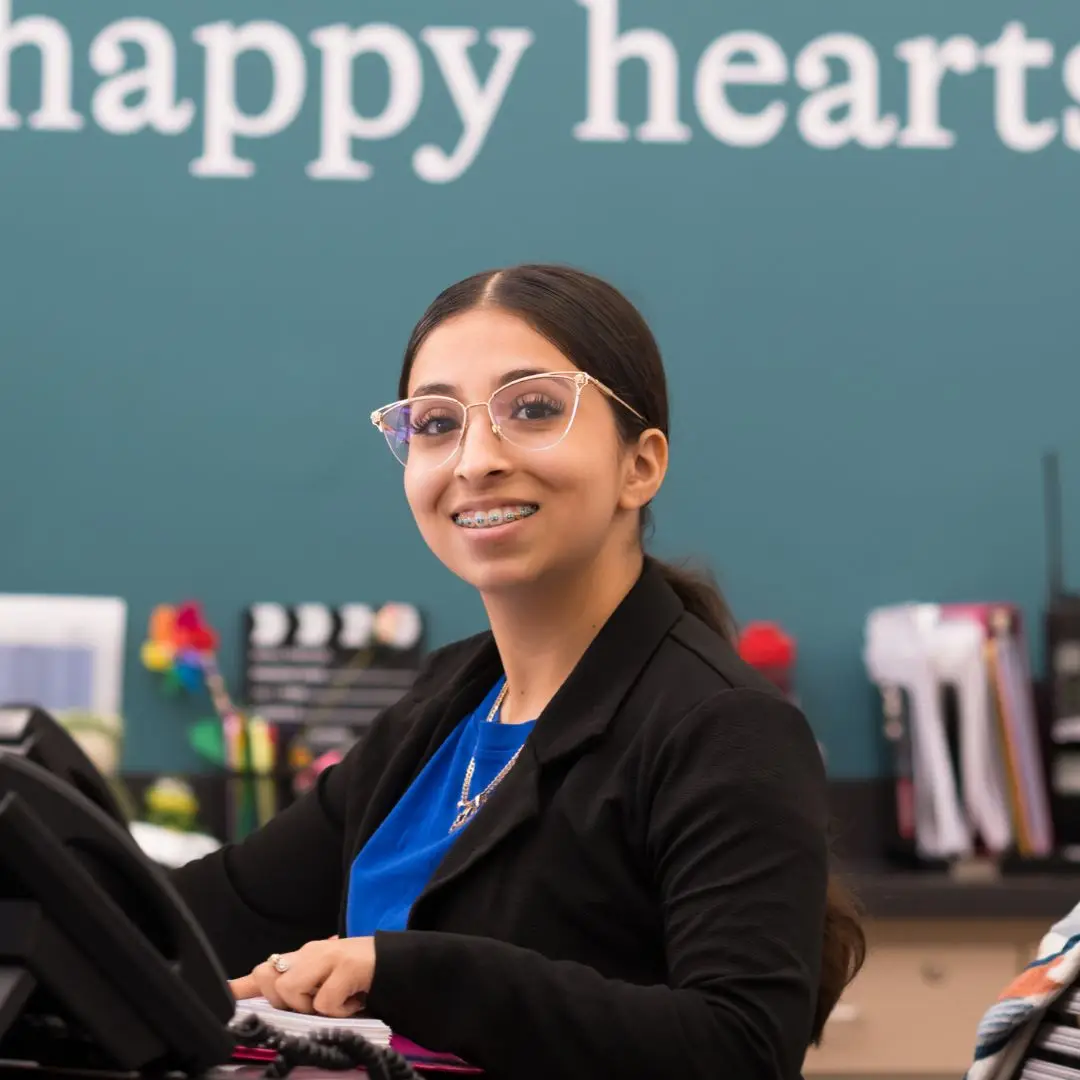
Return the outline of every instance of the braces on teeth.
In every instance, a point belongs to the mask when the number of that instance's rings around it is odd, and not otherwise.
[[[459,515],[455,520],[460,525],[473,528],[490,526],[509,522],[530,516],[536,512],[537,508],[532,506],[523,506],[518,508],[502,509],[497,509],[486,512],[481,510],[473,513]]]

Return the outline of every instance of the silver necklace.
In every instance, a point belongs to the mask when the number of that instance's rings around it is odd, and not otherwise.
[[[471,798],[469,796],[470,787],[475,768],[475,754],[469,761],[458,805],[459,811],[450,828],[450,833],[455,832],[471,819],[487,800],[492,792],[511,770],[524,748],[524,742],[503,768],[482,792]],[[505,682],[487,716],[486,722],[493,722],[507,693],[508,686]]]

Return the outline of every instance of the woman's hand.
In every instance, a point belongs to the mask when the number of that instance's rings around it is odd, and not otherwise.
[[[297,951],[268,959],[256,967],[249,975],[229,981],[235,1000],[263,996],[276,1008],[335,1017],[349,1017],[363,1010],[366,996],[373,980],[375,965],[374,939],[369,937],[335,938],[310,942]]]

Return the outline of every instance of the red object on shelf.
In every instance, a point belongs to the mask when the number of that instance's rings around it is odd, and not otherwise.
[[[740,657],[763,674],[789,696],[794,694],[794,671],[797,652],[795,640],[776,623],[766,622],[755,622],[747,625],[740,636],[738,647]]]

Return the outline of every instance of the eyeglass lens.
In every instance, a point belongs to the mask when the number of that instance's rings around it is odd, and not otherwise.
[[[577,388],[573,378],[555,376],[535,376],[508,384],[497,391],[490,401],[492,418],[502,437],[511,444],[529,450],[546,449],[558,443],[566,434],[576,412]],[[449,397],[426,396],[407,400],[387,411],[382,418],[382,429],[392,452],[403,465],[411,461],[424,467],[435,467],[447,461],[456,452],[465,428],[467,410],[461,402]]]

